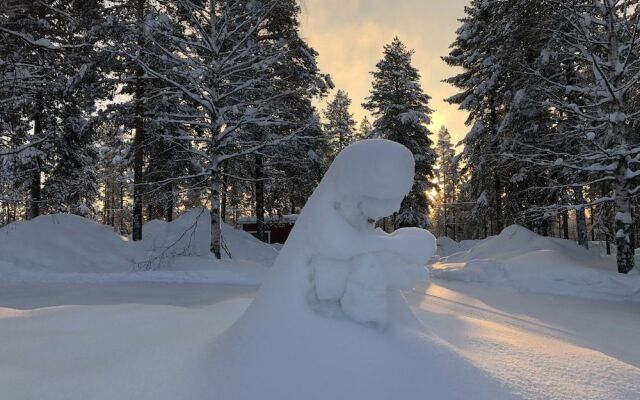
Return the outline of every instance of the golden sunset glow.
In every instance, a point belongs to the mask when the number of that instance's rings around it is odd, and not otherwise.
[[[446,65],[440,58],[448,53],[448,47],[455,37],[455,32],[459,25],[458,19],[464,15],[464,6],[468,4],[469,0],[402,0],[398,1],[378,0],[304,0],[302,17],[303,35],[320,54],[319,62],[323,72],[330,73],[338,89],[346,90],[353,100],[352,110],[358,123],[366,113],[360,105],[368,94],[371,83],[370,72],[374,70],[376,63],[381,59],[383,46],[397,36],[409,47],[415,50],[414,65],[421,71],[423,88],[432,98],[430,105],[435,110],[431,127],[434,132],[442,125],[448,126],[456,143],[468,132],[464,124],[467,115],[443,100],[456,93],[456,89],[441,81],[455,73],[454,69]]]

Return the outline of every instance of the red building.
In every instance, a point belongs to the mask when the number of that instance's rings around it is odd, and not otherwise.
[[[298,216],[297,214],[292,214],[290,215],[273,216],[265,217],[264,223],[265,237],[265,241],[270,244],[276,244],[274,243],[284,244],[294,226]],[[257,232],[257,228],[256,217],[243,217],[238,220],[238,224],[243,230],[252,234],[255,236]]]

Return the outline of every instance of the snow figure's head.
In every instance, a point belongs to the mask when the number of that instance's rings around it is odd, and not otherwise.
[[[334,195],[335,207],[338,211],[350,224],[359,229],[383,217],[389,216],[398,210],[402,201],[413,186],[415,162],[412,154],[405,146],[386,140],[364,140],[352,144],[338,155],[329,169],[325,176],[329,191]]]

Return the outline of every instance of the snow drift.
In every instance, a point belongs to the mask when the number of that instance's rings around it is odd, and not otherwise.
[[[64,214],[44,215],[29,221],[15,222],[0,229],[0,281],[11,282],[35,281],[40,282],[109,282],[132,281],[189,282],[229,282],[258,284],[262,278],[265,268],[271,265],[277,254],[276,250],[267,244],[260,242],[248,233],[236,230],[225,224],[223,228],[224,240],[231,256],[225,254],[228,260],[218,261],[209,253],[210,232],[208,211],[201,209],[193,209],[172,222],[152,221],[143,226],[143,242],[132,242],[117,234],[109,227],[76,215]]]
[[[437,249],[436,254],[440,257],[445,257],[450,256],[457,253],[469,250],[482,241],[478,240],[464,240],[459,242],[445,236],[437,238]]]
[[[441,258],[432,268],[432,276],[445,280],[485,283],[510,286],[516,289],[529,292],[606,299],[632,299],[640,301],[640,275],[633,273],[627,276],[618,274],[610,259],[602,258],[571,241],[541,236],[521,226],[513,225],[508,227],[499,235],[480,242],[469,250]]]
[[[210,215],[206,209],[198,208],[186,212],[176,220],[169,223],[158,220],[151,221],[143,226],[143,242],[136,243],[142,250],[137,263],[144,269],[156,269],[161,268],[167,264],[174,264],[174,258],[182,256],[211,258],[210,249],[211,236]],[[237,230],[226,223],[222,223],[223,249],[222,255],[223,259],[232,259],[238,261],[249,261],[268,266],[272,265],[278,253],[275,248],[258,240],[248,232]]]
[[[126,239],[114,233],[112,228],[75,215],[65,214],[42,215],[30,221],[17,221],[0,229],[0,262],[17,270],[36,272],[123,272],[132,270],[135,253],[134,249]]]
[[[398,289],[408,287],[418,279],[426,279],[424,265],[435,252],[435,239],[428,232],[418,229],[404,229],[390,235],[374,228],[372,221],[397,211],[404,196],[410,190],[414,175],[413,157],[407,149],[395,143],[382,140],[367,140],[351,145],[338,156],[303,210],[290,236],[253,303],[237,323],[220,337],[216,343],[212,384],[217,398],[239,400],[270,399],[384,399],[453,398],[499,399],[512,397],[504,389],[461,357],[450,351],[420,324]]]

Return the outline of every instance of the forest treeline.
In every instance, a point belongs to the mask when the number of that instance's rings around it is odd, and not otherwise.
[[[439,210],[443,233],[458,238],[480,237],[499,233],[506,224],[519,223],[546,235],[552,234],[569,238],[569,220],[574,221],[575,239],[586,248],[590,239],[615,243],[619,272],[626,273],[634,267],[634,250],[637,246],[640,163],[640,10],[638,1],[616,0],[473,0],[467,8],[455,41],[444,61],[462,71],[446,80],[460,91],[447,100],[469,113],[468,125],[471,129],[462,142],[464,148],[459,156],[447,156],[443,163],[444,201],[448,208]]]
[[[264,216],[299,212],[339,150],[361,137],[384,137],[405,144],[420,158],[416,184],[393,225],[427,225],[428,202],[425,194],[435,159],[427,129],[429,97],[421,91],[418,70],[411,66],[411,52],[397,39],[385,47],[385,56],[374,73],[374,87],[365,107],[377,118],[373,124],[365,119],[358,128],[349,109],[351,101],[346,93],[339,90],[321,114],[313,104],[333,90],[332,80],[317,67],[317,54],[300,35],[299,22],[300,7],[295,0],[115,0],[111,1],[1,0],[0,15],[0,225],[55,212],[76,213],[108,224],[140,241],[144,221],[158,218],[172,221],[175,212],[199,206],[209,207],[212,218],[212,250],[219,258],[222,247],[221,221],[235,222],[240,215],[254,214],[258,221],[257,237],[264,237]]]
[[[476,239],[499,233],[507,224],[520,223],[544,235],[571,237],[587,248],[591,239],[613,244],[620,273],[633,269],[638,228],[640,139],[640,12],[637,0],[471,0],[449,53],[442,59],[458,72],[447,80],[459,92],[447,100],[468,113],[469,130],[457,155],[449,132],[443,127],[434,139],[429,127],[432,111],[417,68],[412,65],[412,52],[397,38],[383,47],[383,58],[373,69],[371,93],[362,105],[373,119],[355,122],[348,93],[337,91],[321,112],[314,106],[334,89],[330,77],[318,68],[317,54],[301,36],[299,24],[300,5],[294,0],[0,0],[0,224],[45,213],[70,212],[100,220],[137,240],[141,238],[143,221],[158,218],[171,221],[175,212],[198,206],[209,207],[212,217],[212,252],[221,256],[220,221],[235,222],[240,215],[253,214],[258,218],[258,237],[264,236],[264,216],[299,212],[335,155],[350,143],[361,138],[386,138],[406,145],[413,153],[417,163],[415,185],[399,212],[383,224],[388,230],[403,226],[427,227],[456,239]]]

